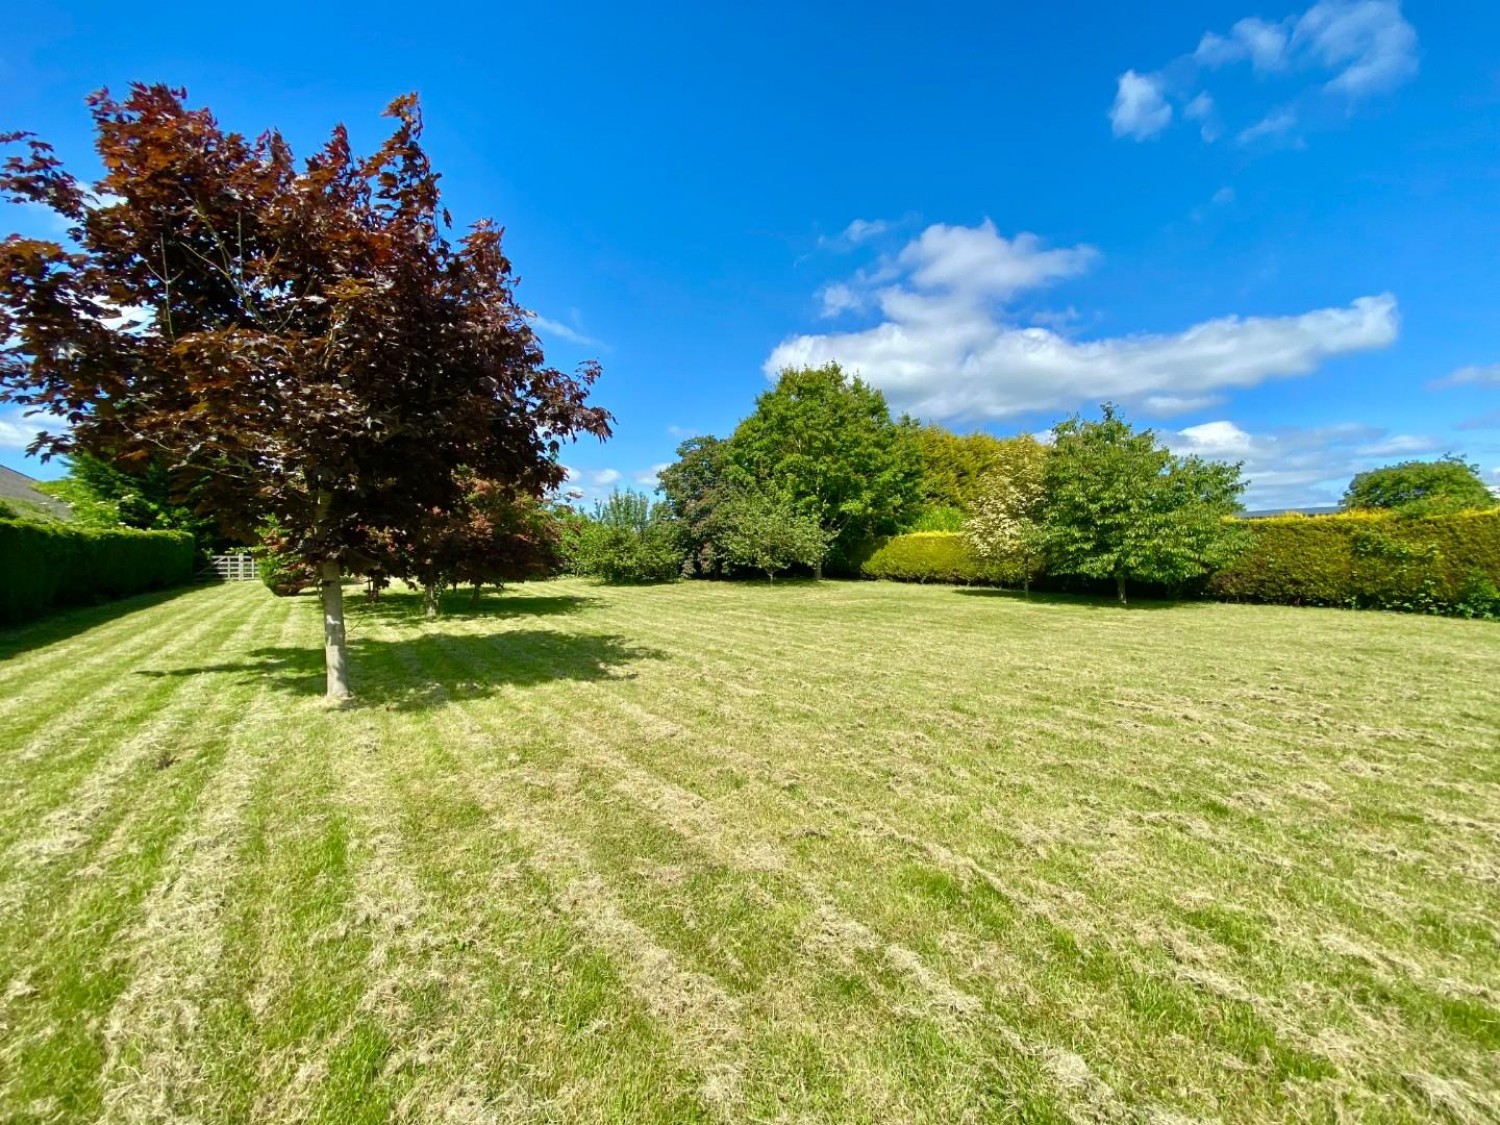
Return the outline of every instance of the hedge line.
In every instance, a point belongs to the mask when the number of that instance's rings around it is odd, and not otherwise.
[[[63,524],[0,519],[0,623],[18,622],[39,616],[54,607],[107,600],[183,583],[191,580],[195,554],[193,537],[184,531],[89,530]]]
[[[1211,576],[1201,589],[1207,596],[1226,600],[1385,609],[1500,617],[1500,510],[1421,518],[1405,518],[1389,513],[1364,512],[1321,516],[1290,516],[1245,521],[1252,537],[1251,547],[1234,564]],[[975,558],[958,533],[918,532],[872,542],[856,564],[862,577],[900,581],[963,584],[1009,584],[1001,564]],[[1038,585],[1049,589],[1059,580],[1044,578]]]
[[[968,547],[962,535],[956,532],[924,531],[898,535],[872,542],[859,564],[859,572],[862,577],[899,581],[962,584],[998,584],[1000,577],[997,567],[975,556]]]
[[[1388,513],[1363,512],[1323,516],[1288,516],[1246,521],[1253,536],[1252,547],[1232,565],[1211,577],[1206,590],[1211,596],[1234,600],[1488,615],[1500,608],[1500,510],[1421,518],[1404,518]]]

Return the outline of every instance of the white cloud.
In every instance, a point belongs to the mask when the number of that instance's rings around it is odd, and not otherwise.
[[[1433,383],[1434,387],[1449,387],[1465,385],[1491,386],[1500,387],[1500,363],[1485,365],[1470,365],[1458,369],[1448,376]]]
[[[1282,69],[1286,66],[1289,34],[1285,25],[1250,17],[1237,22],[1227,37],[1211,32],[1205,33],[1192,57],[1206,67],[1215,68],[1231,63],[1248,59],[1257,72],[1269,72]]]
[[[1033,234],[1004,240],[988,221],[977,228],[932,226],[898,255],[899,279],[869,294],[882,319],[875,327],[850,332],[794,336],[776,347],[764,366],[768,377],[787,366],[816,365],[835,360],[885,391],[894,406],[930,418],[996,419],[1030,411],[1065,410],[1106,399],[1140,403],[1160,413],[1200,408],[1227,388],[1252,386],[1269,379],[1308,374],[1327,358],[1386,346],[1395,340],[1398,328],[1396,300],[1388,294],[1358,298],[1349,305],[1282,317],[1222,317],[1173,334],[1142,334],[1078,342],[1041,326],[1022,327],[1008,321],[1002,303],[1016,293],[1082,272],[1099,254],[1089,246],[1047,250]]]
[[[1294,45],[1304,45],[1325,66],[1340,72],[1327,83],[1327,88],[1353,97],[1393,88],[1418,73],[1417,34],[1401,13],[1400,0],[1322,0],[1298,19],[1293,36]]]
[[[35,419],[27,419],[22,410],[16,409],[0,415],[0,449],[9,450],[24,450],[35,438],[42,428]]]
[[[820,315],[825,318],[833,318],[845,312],[857,310],[864,304],[864,298],[854,287],[841,283],[834,283],[825,287],[821,293],[822,306]]]
[[[841,251],[852,249],[887,232],[893,225],[886,220],[880,219],[873,220],[855,219],[838,235],[833,237],[819,236],[818,246]]]
[[[1441,446],[1435,438],[1390,434],[1379,428],[1353,422],[1317,428],[1282,427],[1263,433],[1250,433],[1229,420],[1219,420],[1160,435],[1178,453],[1199,455],[1209,459],[1242,462],[1248,487],[1244,502],[1251,510],[1334,505],[1355,473],[1374,467],[1393,455],[1413,455],[1436,452]]]
[[[1248,144],[1259,140],[1285,137],[1297,126],[1298,119],[1295,111],[1288,108],[1283,108],[1273,112],[1254,124],[1242,130],[1236,137],[1241,144]]]
[[[934,223],[901,251],[894,261],[918,289],[941,289],[1004,300],[1024,289],[1034,288],[1084,272],[1099,257],[1097,249],[1087,245],[1068,248],[1046,249],[1036,235],[1024,232],[1009,240],[1000,235],[992,221],[986,218],[977,228]]]
[[[663,462],[652,465],[647,469],[635,473],[632,478],[633,482],[639,486],[653,489],[658,486],[658,479],[661,472],[670,466],[671,462]]]
[[[1205,142],[1210,143],[1218,139],[1222,131],[1212,96],[1206,92],[1200,92],[1189,101],[1183,110],[1183,118],[1201,122],[1200,135]]]
[[[539,334],[551,334],[582,347],[604,347],[602,342],[567,324],[532,313],[529,317]]]
[[[1442,444],[1438,439],[1428,436],[1404,434],[1395,434],[1359,447],[1358,452],[1364,456],[1382,458],[1388,457],[1411,456],[1438,451]]]
[[[596,486],[605,487],[615,485],[622,477],[622,473],[612,468],[608,468],[584,474]]]
[[[1193,53],[1179,56],[1160,70],[1144,76],[1133,70],[1122,76],[1111,116],[1115,135],[1144,139],[1168,127],[1177,103],[1185,119],[1202,121],[1202,139],[1211,143],[1220,133],[1220,105],[1198,84],[1212,73],[1234,64],[1247,64],[1261,79],[1276,79],[1283,107],[1269,111],[1261,107],[1259,123],[1240,128],[1242,141],[1345,117],[1351,104],[1371,94],[1392,90],[1415,76],[1419,68],[1417,32],[1402,14],[1400,0],[1320,0],[1304,11],[1273,21],[1251,16],[1236,22],[1227,33],[1205,32]],[[1288,97],[1287,83],[1297,84]]]
[[[1213,196],[1211,202],[1217,205],[1227,205],[1234,202],[1236,198],[1235,190],[1232,187],[1226,186],[1217,190]]]
[[[1223,395],[1209,395],[1189,396],[1165,394],[1149,395],[1142,400],[1142,405],[1153,414],[1161,416],[1170,416],[1198,411],[1218,404],[1223,401]]]
[[[1160,132],[1169,125],[1173,115],[1173,109],[1164,96],[1164,79],[1159,75],[1142,75],[1131,69],[1118,77],[1116,99],[1109,112],[1113,132],[1116,137],[1127,136],[1137,140],[1144,140]]]

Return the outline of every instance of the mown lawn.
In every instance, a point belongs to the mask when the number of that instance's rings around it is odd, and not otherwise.
[[[350,610],[357,705],[337,712],[322,705],[318,607],[247,584],[134,600],[0,635],[0,1120],[379,1121],[1310,1121],[1495,1120],[1500,1097],[1500,625],[1391,615],[1212,605],[1131,608],[934,587],[692,584],[624,590],[561,582],[518,588],[428,624],[409,595]]]

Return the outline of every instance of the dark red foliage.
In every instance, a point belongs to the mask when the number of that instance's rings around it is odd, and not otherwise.
[[[609,436],[609,414],[586,400],[599,368],[589,363],[572,377],[547,366],[514,292],[500,229],[481,221],[454,245],[446,237],[437,179],[420,144],[421,120],[415,96],[398,97],[388,109],[396,130],[373,156],[355,157],[342,125],[301,168],[275,131],[250,139],[222,130],[207,109],[188,109],[183,90],[136,84],[122,103],[101,92],[90,99],[105,176],[87,189],[63,169],[50,147],[23,133],[0,138],[26,147],[0,169],[0,194],[48,206],[72,223],[69,245],[9,236],[0,248],[0,398],[40,409],[67,423],[34,446],[45,455],[84,450],[126,466],[165,460],[227,528],[244,533],[273,518],[301,558],[360,565],[377,539],[417,540],[431,519],[472,521],[472,481],[488,481],[515,498],[537,498],[561,483],[560,443],[583,434]]]

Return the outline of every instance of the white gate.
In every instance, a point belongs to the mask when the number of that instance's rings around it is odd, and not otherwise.
[[[246,554],[227,554],[212,556],[211,561],[212,569],[222,581],[239,581],[254,580],[258,578],[257,561],[253,556]]]

